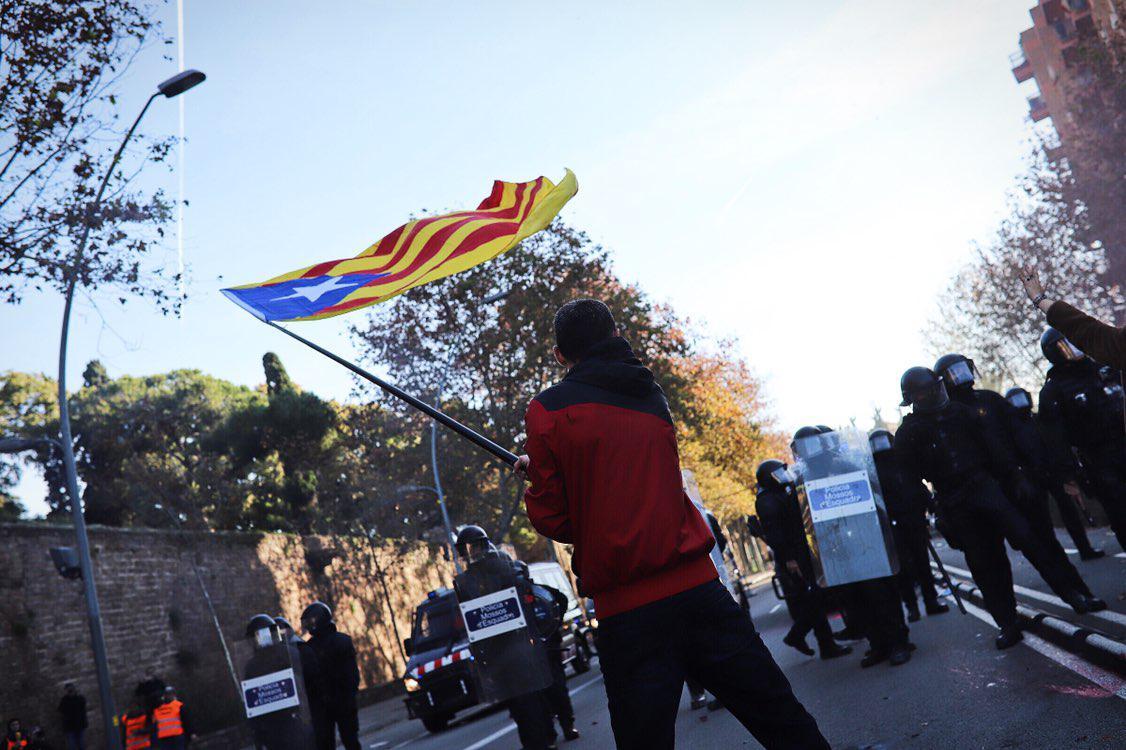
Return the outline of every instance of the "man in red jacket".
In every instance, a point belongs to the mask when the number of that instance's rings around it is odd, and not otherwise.
[[[708,553],[715,539],[683,490],[675,431],[664,392],[617,331],[610,309],[599,300],[581,299],[567,303],[555,313],[555,358],[567,371],[562,381],[534,398],[526,413],[527,453],[515,465],[531,480],[524,499],[532,525],[547,537],[574,545],[573,568],[584,594],[593,597],[599,622],[598,647],[615,738],[618,748],[673,748],[676,715],[685,677],[692,677],[710,691],[767,748],[829,749],[814,720],[794,696],[788,683],[749,620],[720,582]]]

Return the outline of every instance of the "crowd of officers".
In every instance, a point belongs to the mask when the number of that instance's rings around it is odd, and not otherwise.
[[[1126,427],[1121,374],[1093,362],[1055,329],[1049,328],[1041,338],[1041,349],[1051,365],[1034,415],[1031,394],[1015,387],[1003,395],[977,386],[974,362],[961,354],[945,354],[932,368],[912,367],[901,378],[902,405],[911,407],[894,436],[887,430],[872,431],[869,441],[900,567],[898,576],[819,590],[796,491],[797,478],[781,460],[769,460],[758,466],[756,513],[751,526],[773,549],[777,574],[794,622],[783,642],[813,656],[805,637],[813,631],[822,659],[836,658],[850,651],[835,642],[863,636],[871,647],[860,664],[864,668],[888,659],[893,666],[907,662],[913,649],[906,623],[920,619],[919,595],[928,616],[949,610],[939,599],[928,559],[929,532],[928,513],[935,514],[936,526],[951,547],[962,551],[988,611],[1000,629],[994,645],[1002,650],[1021,641],[1011,568],[1004,543],[1023,554],[1053,591],[1077,613],[1100,611],[1108,605],[1094,595],[1055,537],[1048,500],[1053,501],[1082,561],[1101,557],[1104,553],[1090,544],[1084,525],[1080,493],[1100,501],[1120,544],[1126,547]],[[795,434],[792,449],[809,439],[821,440],[828,461],[839,443],[829,427],[804,427]],[[825,615],[833,608],[840,609],[847,627],[834,634]]]

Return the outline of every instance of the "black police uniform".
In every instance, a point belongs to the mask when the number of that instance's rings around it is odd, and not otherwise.
[[[1015,508],[1023,514],[1040,543],[1046,564],[1056,569],[1058,576],[1066,580],[1068,589],[1092,596],[1091,592],[1075,567],[1068,558],[1054,531],[1048,506],[1048,499],[1043,487],[1031,481],[1034,476],[1047,470],[1046,466],[1039,462],[1040,456],[1025,456],[1020,450],[1016,438],[1020,416],[1018,410],[1006,399],[995,391],[962,386],[948,389],[951,399],[977,411],[979,418],[990,425],[989,435],[1002,443],[1003,452],[1011,457],[1018,470],[1009,469],[1007,477],[1000,477],[1002,489]]]
[[[317,738],[319,749],[328,750],[335,747],[335,731],[339,730],[341,743],[348,750],[360,750],[361,746],[358,737],[358,692],[360,680],[355,649],[351,637],[339,632],[332,622],[320,624],[308,642],[316,655],[321,674],[324,693],[323,723],[318,725]]]
[[[1030,479],[1053,498],[1057,506],[1062,520],[1081,557],[1085,560],[1102,555],[1090,545],[1082,516],[1074,498],[1065,490],[1065,485],[1078,482],[1079,467],[1070,448],[1056,440],[1050,440],[1030,408],[1025,409],[1017,408],[1017,417],[1012,424],[1012,434],[1022,465],[1026,467]],[[1042,534],[1047,519],[1047,531],[1054,536],[1047,507],[1039,506],[1037,518],[1030,518],[1034,525],[1039,525]]]
[[[1052,562],[1026,519],[1007,499],[999,482],[1019,471],[1015,457],[1007,451],[1005,437],[996,435],[994,427],[974,410],[959,403],[951,402],[933,411],[915,411],[905,416],[897,432],[894,449],[906,470],[932,484],[935,488],[941,530],[953,547],[962,549],[974,580],[980,588],[987,609],[1002,631],[998,646],[1012,645],[1019,637],[1012,573],[1004,543],[1006,539],[1028,559],[1054,591],[1065,599],[1075,599],[1067,579]]]
[[[569,605],[568,598],[555,587],[541,585],[551,596],[554,600],[558,615],[553,632],[544,640],[548,650],[553,680],[552,684],[542,692],[552,714],[558,720],[565,738],[572,739],[579,737],[574,727],[575,719],[574,709],[569,695],[563,659],[564,653],[562,627],[564,617]]]
[[[902,599],[913,619],[918,617],[917,585],[928,613],[937,613],[947,610],[939,601],[931,571],[928,551],[929,531],[927,513],[933,503],[930,493],[919,479],[905,470],[893,449],[873,452],[881,490],[891,522],[900,569],[897,579]]]
[[[1124,432],[1121,389],[1112,379],[1104,378],[1096,364],[1088,359],[1056,363],[1049,370],[1039,398],[1039,416],[1042,426],[1054,437],[1077,449],[1083,466],[1108,517],[1119,544],[1126,548],[1126,436]]]
[[[765,540],[772,550],[775,562],[775,574],[780,580],[794,622],[784,640],[786,644],[808,653],[805,638],[812,629],[823,659],[845,653],[834,641],[832,631],[825,614],[822,598],[816,586],[811,554],[805,535],[800,508],[792,487],[788,493],[785,486],[765,486],[760,482],[756,500],[756,512]],[[788,562],[795,562],[800,572],[797,576],[789,569]]]

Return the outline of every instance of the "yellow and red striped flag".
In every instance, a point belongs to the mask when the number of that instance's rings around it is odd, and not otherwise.
[[[409,289],[471,268],[502,254],[548,225],[577,191],[577,179],[569,169],[558,185],[543,177],[525,183],[494,182],[492,193],[474,210],[415,220],[404,224],[353,258],[323,262],[264,281],[221,290],[224,295],[263,321],[313,320],[336,316],[389,299]]]

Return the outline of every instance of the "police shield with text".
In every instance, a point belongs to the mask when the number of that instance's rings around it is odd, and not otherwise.
[[[544,690],[553,684],[554,679],[545,642],[555,620],[553,600],[537,598],[529,578],[521,574],[509,556],[498,551],[482,528],[470,525],[460,530],[456,543],[457,551],[466,563],[466,569],[454,578],[454,588],[465,625],[482,697],[489,701],[506,701],[525,750],[538,750],[555,746],[555,732]]]
[[[275,622],[269,615],[259,614],[250,619],[246,629],[246,639],[239,647],[244,651],[250,651],[243,670],[242,692],[245,710],[252,730],[256,750],[305,750],[314,746],[314,735],[299,654],[291,644],[282,641]]]
[[[1097,500],[1103,505],[1119,544],[1126,548],[1126,433],[1124,429],[1121,375],[1115,371],[1104,372],[1054,328],[1048,328],[1041,337],[1041,349],[1051,365],[1039,398],[1039,416],[1042,425],[1052,436],[1077,450],[1084,469],[1091,481]]]
[[[1005,440],[995,434],[993,424],[965,405],[950,400],[942,380],[928,367],[912,367],[901,378],[903,405],[912,407],[897,432],[894,447],[906,471],[928,481],[935,488],[939,528],[951,546],[962,550],[971,573],[981,591],[986,607],[1001,631],[995,642],[999,650],[1015,645],[1022,637],[1017,619],[1011,567],[1004,544],[1006,540],[1027,558],[1053,590],[1078,612],[1089,612],[1087,597],[1071,588],[1070,583],[1052,563],[1025,517],[1010,503],[1000,485],[1020,469]]]

